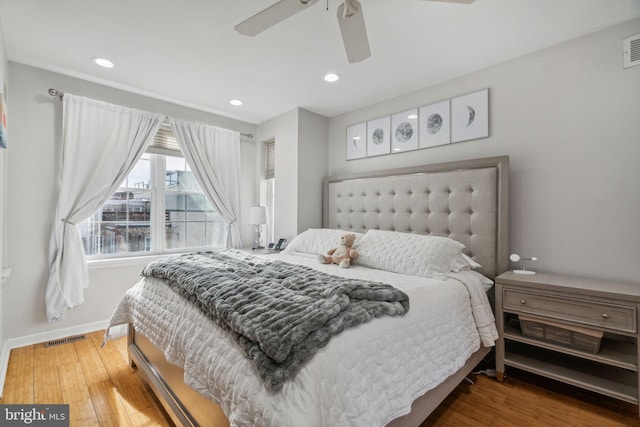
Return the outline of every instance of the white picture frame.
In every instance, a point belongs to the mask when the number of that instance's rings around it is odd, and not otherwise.
[[[488,88],[468,94],[456,97],[451,99],[451,142],[455,143],[470,140],[489,137]]]
[[[391,121],[390,116],[386,116],[377,119],[371,120],[367,122],[367,157],[371,157],[376,156],[390,154],[391,150],[390,121]]]
[[[448,144],[451,142],[450,109],[450,99],[442,101],[425,106],[419,108],[419,119],[420,123],[419,130],[419,148],[425,148]]]
[[[419,149],[418,128],[418,109],[415,108],[392,115],[391,126],[391,149],[392,153],[396,153]]]
[[[346,132],[346,160],[351,160],[363,158],[367,156],[366,143],[366,121],[361,123],[355,124],[347,127]]]

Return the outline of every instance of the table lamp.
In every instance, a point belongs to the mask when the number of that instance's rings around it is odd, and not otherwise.
[[[255,238],[253,246],[253,250],[259,249],[263,249],[261,237],[262,228],[262,224],[267,224],[267,211],[266,207],[262,206],[255,206],[250,208],[249,219],[249,224],[255,225]]]

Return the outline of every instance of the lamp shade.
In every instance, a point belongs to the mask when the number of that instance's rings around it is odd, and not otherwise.
[[[254,225],[267,224],[267,212],[266,207],[262,206],[255,206],[250,208],[249,219],[249,224]]]

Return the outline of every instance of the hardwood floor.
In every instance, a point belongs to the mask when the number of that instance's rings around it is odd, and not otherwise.
[[[100,348],[104,332],[100,331],[89,334],[86,340],[46,348],[41,344],[15,349],[11,352],[4,392],[0,403],[9,404],[46,404],[69,403],[71,426],[172,426],[166,415],[146,385],[137,375],[133,375],[127,361],[126,344],[126,337],[108,342],[104,348]]]
[[[127,365],[126,338],[120,338],[109,342],[104,348],[100,348],[102,341],[102,330],[88,335],[88,339],[47,348],[40,344],[12,350],[1,404],[43,404],[66,403],[70,405],[71,426],[168,426],[172,425],[145,383]],[[461,384],[421,426],[505,427],[544,426],[558,427],[579,426],[600,427],[639,426],[638,407],[516,371],[510,373],[504,384],[482,375],[474,376],[475,385]]]
[[[509,375],[503,383],[483,375],[473,376],[475,383],[471,385],[463,383],[442,403],[420,427],[447,426],[536,427],[593,427],[640,426],[637,406],[523,372],[509,369]]]

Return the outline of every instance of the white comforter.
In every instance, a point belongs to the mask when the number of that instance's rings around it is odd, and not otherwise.
[[[410,298],[411,310],[403,317],[379,318],[338,335],[305,366],[294,380],[285,384],[281,392],[271,393],[262,384],[251,364],[230,336],[159,280],[147,278],[137,284],[126,293],[110,320],[109,327],[132,322],[137,331],[148,337],[156,347],[163,350],[168,361],[182,367],[185,372],[185,383],[220,405],[233,426],[383,426],[393,419],[409,412],[413,400],[437,385],[464,365],[467,358],[478,349],[482,341],[486,347],[492,345],[497,336],[487,298],[479,281],[464,273],[451,274],[447,281],[428,279],[369,269],[355,265],[346,270],[334,265],[319,265],[315,256],[278,254],[279,259],[310,266],[331,274],[387,282],[406,292]]]

